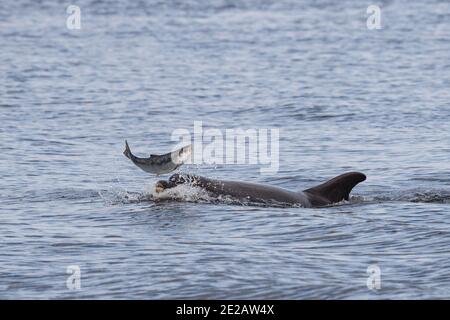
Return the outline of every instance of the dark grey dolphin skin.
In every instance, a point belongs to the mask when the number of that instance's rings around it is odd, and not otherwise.
[[[168,188],[172,188],[185,183],[202,188],[215,195],[226,195],[238,199],[243,199],[253,202],[262,203],[299,204],[304,207],[318,207],[325,206],[345,200],[349,200],[349,195],[352,189],[359,183],[367,179],[364,174],[357,172],[350,172],[338,176],[320,185],[301,191],[290,191],[286,189],[267,185],[235,181],[226,181],[209,179],[204,177],[185,174],[175,174],[170,177],[168,181],[161,180],[156,183],[156,192],[161,192]]]

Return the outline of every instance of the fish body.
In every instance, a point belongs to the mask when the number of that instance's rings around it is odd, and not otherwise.
[[[124,155],[128,158],[137,166],[146,172],[158,175],[162,174],[169,173],[175,170],[190,159],[192,150],[192,145],[186,146],[175,151],[160,155],[156,155],[152,154],[149,158],[141,158],[133,155],[126,140],[125,143],[125,148]]]

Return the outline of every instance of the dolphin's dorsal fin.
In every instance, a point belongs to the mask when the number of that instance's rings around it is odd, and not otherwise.
[[[343,200],[349,200],[349,195],[354,186],[366,179],[366,177],[364,174],[357,172],[349,172],[336,177],[324,183],[312,188],[302,191],[312,196],[309,200],[313,206],[330,204],[339,202]]]

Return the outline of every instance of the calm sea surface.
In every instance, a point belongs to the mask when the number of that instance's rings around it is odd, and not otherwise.
[[[182,298],[361,299],[450,298],[450,5],[448,1],[380,1],[382,30],[368,30],[366,25],[368,1],[192,1],[75,1],[81,9],[81,30],[69,30],[66,26],[68,1],[1,0],[0,11],[0,298],[128,298],[139,299]],[[319,209],[266,207],[198,201],[187,192],[183,201],[153,201],[152,194],[157,177],[142,172],[122,155],[125,138],[138,156],[168,152],[174,144],[170,139],[173,129],[193,129],[194,120],[209,128],[280,128],[280,168],[274,175],[261,175],[258,165],[221,165],[183,166],[182,171],[214,177],[265,183],[300,191],[347,171],[363,171],[369,179],[355,188],[350,203]],[[68,266],[78,266],[81,271],[81,290],[67,289]],[[381,290],[369,290],[367,267],[375,264],[381,272]]]

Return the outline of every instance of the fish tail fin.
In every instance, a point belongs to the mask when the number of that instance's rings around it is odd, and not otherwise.
[[[127,158],[131,159],[132,154],[128,144],[126,139],[125,142],[125,149],[123,153]]]

